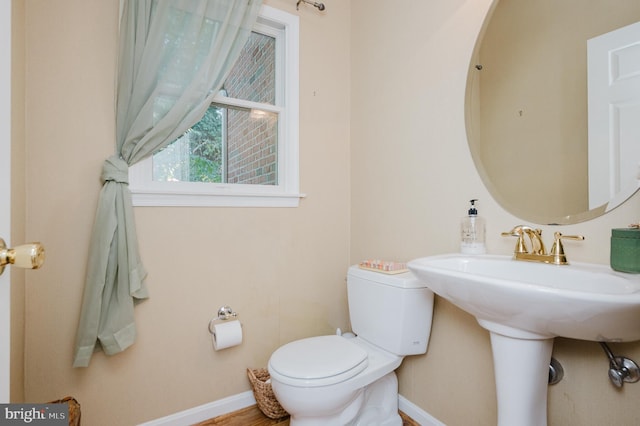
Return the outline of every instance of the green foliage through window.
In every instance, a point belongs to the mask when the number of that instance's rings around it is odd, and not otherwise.
[[[193,126],[189,132],[190,146],[190,181],[205,182],[222,182],[223,168],[222,120],[223,116],[223,110],[212,105],[207,111],[203,119]]]
[[[198,182],[221,183],[224,172],[224,158],[223,131],[224,109],[211,105],[202,119],[186,132],[183,136],[154,156],[153,169],[154,181],[175,181]]]

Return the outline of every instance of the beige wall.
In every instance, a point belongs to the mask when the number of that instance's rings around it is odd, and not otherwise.
[[[351,143],[352,209],[351,261],[373,256],[405,260],[433,254],[457,251],[459,242],[459,221],[466,211],[467,199],[480,198],[481,213],[487,220],[487,244],[490,253],[509,254],[513,249],[513,241],[501,238],[499,233],[522,221],[504,211],[489,195],[476,171],[467,146],[464,117],[464,104],[467,70],[476,38],[491,0],[443,0],[430,2],[369,0],[352,0],[352,92]],[[400,393],[450,426],[493,425],[496,420],[494,381],[488,332],[479,327],[471,316],[438,297],[429,349],[426,355],[406,358],[399,371]],[[607,380],[608,361],[597,343],[556,339],[554,355],[565,368],[565,380],[549,389],[549,425],[571,425],[638,424],[640,415],[637,405],[640,387],[631,383],[618,392]],[[581,233],[587,241],[564,246],[571,259],[608,264],[610,228],[624,226],[638,218],[640,198],[637,194],[630,202],[601,218],[577,225],[560,227],[567,234]],[[640,360],[640,344],[612,344],[613,351]],[[543,227],[547,240],[553,228]]]
[[[349,256],[349,2],[328,0],[324,16],[312,7],[295,8],[295,0],[268,0],[264,3],[300,16],[301,39],[300,44],[301,98],[300,147],[301,191],[307,194],[298,208],[135,208],[142,259],[149,272],[148,282],[151,298],[135,308],[139,337],[132,347],[113,357],[95,354],[88,369],[72,369],[73,345],[83,291],[88,244],[100,185],[101,164],[114,150],[114,93],[118,0],[26,0],[27,239],[39,239],[46,245],[48,260],[42,271],[29,271],[26,286],[25,400],[46,401],[72,394],[82,403],[83,423],[90,425],[127,425],[153,419],[249,390],[245,368],[265,366],[272,351],[285,342],[305,336],[330,333],[337,327],[348,328],[344,278]],[[238,347],[214,353],[206,325],[220,306],[228,304],[238,312],[244,325],[244,343]]]
[[[135,308],[140,339],[125,352],[109,358],[98,352],[87,369],[71,369],[73,343],[82,294],[89,234],[95,211],[102,160],[113,152],[113,100],[118,0],[26,0],[26,239],[43,241],[49,255],[44,270],[26,273],[25,401],[44,401],[71,394],[80,400],[86,425],[133,424],[183,410],[250,389],[243,370],[248,366],[265,366],[272,349],[292,339],[331,331],[347,324],[344,277],[347,265],[369,256],[401,260],[457,250],[459,221],[470,198],[479,197],[487,222],[489,252],[507,254],[514,242],[500,239],[499,232],[521,221],[502,210],[490,197],[475,170],[467,147],[463,113],[467,65],[489,0],[439,0],[430,2],[370,0],[327,0],[325,14],[302,4],[298,13],[293,0],[266,0],[267,4],[301,15],[301,190],[309,195],[296,209],[137,208],[135,215],[152,298]],[[489,338],[473,318],[438,298],[428,354],[407,358],[399,371],[401,394],[449,425],[495,425],[495,398]],[[607,361],[595,343],[557,339],[554,354],[567,371],[564,381],[550,389],[550,425],[634,424],[640,385],[627,385],[621,393],[614,390],[607,380]],[[568,233],[583,233],[587,241],[565,246],[572,259],[608,263],[609,230],[638,218],[639,196],[602,218],[562,229]],[[241,347],[213,352],[205,326],[221,304],[229,304],[241,314],[246,339]],[[640,360],[640,344],[615,344],[615,351]]]

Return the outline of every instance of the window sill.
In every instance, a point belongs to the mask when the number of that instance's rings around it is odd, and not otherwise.
[[[173,207],[171,206],[195,207],[298,207],[300,199],[305,197],[305,194],[291,193],[226,193],[223,191],[212,193],[190,193],[182,191],[173,193],[166,191],[142,190],[136,190],[132,189],[132,203],[134,207]]]

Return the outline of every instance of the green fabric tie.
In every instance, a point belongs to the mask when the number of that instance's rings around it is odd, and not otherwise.
[[[128,175],[128,169],[129,167],[126,161],[115,155],[114,155],[105,160],[103,165],[102,178],[103,182],[112,181],[125,184],[129,184]]]

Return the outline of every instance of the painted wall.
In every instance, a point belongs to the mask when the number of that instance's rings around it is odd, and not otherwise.
[[[438,0],[429,2],[369,0],[327,0],[324,14],[309,6],[295,10],[295,0],[265,0],[267,4],[301,15],[301,188],[308,196],[297,209],[139,208],[135,211],[143,259],[148,270],[151,299],[135,308],[140,339],[126,352],[109,358],[97,352],[88,369],[71,369],[74,336],[79,314],[89,236],[96,205],[102,161],[113,152],[114,124],[113,106],[118,0],[25,0],[26,240],[41,240],[49,251],[45,269],[25,275],[25,401],[45,401],[71,394],[81,400],[84,422],[93,425],[135,424],[248,390],[245,367],[265,365],[272,350],[286,341],[331,331],[347,324],[344,276],[347,264],[369,257],[403,260],[457,250],[459,218],[465,213],[467,199],[478,197],[487,222],[489,252],[508,254],[514,242],[501,239],[498,233],[521,221],[493,202],[476,172],[467,147],[463,113],[466,71],[476,37],[490,0]],[[438,298],[428,354],[406,359],[399,372],[401,394],[449,425],[495,425],[495,398],[489,336],[470,316]],[[557,339],[553,355],[565,366],[566,379],[550,389],[550,425],[637,424],[639,384],[617,391],[608,383],[606,359],[597,344]],[[571,259],[608,263],[609,230],[637,219],[639,197],[596,221],[561,228],[564,232],[585,234],[587,241],[565,245]],[[228,304],[242,314],[246,341],[239,347],[214,353],[205,326],[221,304]],[[640,360],[640,344],[619,344],[614,351]]]
[[[406,260],[427,255],[459,251],[459,220],[466,213],[467,199],[480,198],[480,213],[487,219],[487,245],[490,253],[510,254],[515,243],[499,234],[522,221],[503,210],[489,195],[475,169],[467,144],[464,116],[464,105],[467,71],[477,35],[492,0],[442,0],[429,2],[369,0],[352,0],[352,28],[351,207],[351,261],[372,257]],[[430,344],[426,355],[407,358],[399,369],[400,393],[448,425],[493,425],[496,421],[493,370],[488,332],[479,327],[474,318],[438,297]],[[607,378],[608,361],[597,343],[555,339],[554,356],[564,365],[565,380],[549,389],[549,425],[569,425],[638,424],[640,411],[637,407],[640,386],[631,384],[617,391]],[[569,259],[608,264],[610,228],[626,226],[639,218],[640,198],[637,194],[630,202],[599,219],[560,228],[567,234],[583,234],[587,239],[582,243],[565,244]],[[640,360],[640,344],[612,344],[613,351]],[[553,232],[551,227],[542,227],[547,240]]]
[[[29,274],[26,286],[25,399],[31,402],[52,400],[71,394],[82,403],[83,423],[97,426],[134,424],[184,410],[251,389],[246,376],[246,367],[264,367],[274,348],[297,338],[333,332],[336,327],[348,328],[345,276],[349,258],[349,2],[328,0],[325,15],[310,7],[295,8],[295,0],[268,0],[264,3],[300,16],[301,98],[300,147],[301,191],[307,194],[299,208],[135,208],[142,259],[149,273],[148,286],[152,297],[135,308],[139,338],[131,348],[110,358],[96,352],[88,369],[72,369],[73,346],[82,297],[88,245],[99,191],[102,163],[114,150],[114,90],[119,0],[26,0],[26,170],[27,238],[42,240],[49,255],[44,270]],[[214,353],[206,325],[220,306],[230,304],[243,320],[245,341],[241,346]]]

